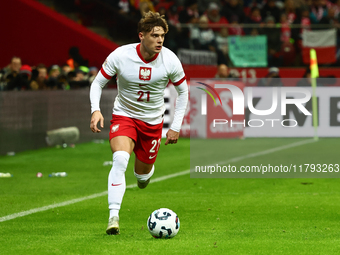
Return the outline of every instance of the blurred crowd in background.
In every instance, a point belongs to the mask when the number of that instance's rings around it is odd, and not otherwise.
[[[107,0],[92,1],[88,0],[76,0],[72,8],[78,13],[79,22],[87,26],[98,24],[104,24],[109,28],[109,32],[112,38],[119,40],[123,39],[129,42],[137,42],[136,25],[145,11],[157,11],[164,15],[168,22],[170,28],[165,41],[165,45],[176,53],[178,49],[209,50],[217,53],[219,64],[223,63],[229,66],[233,63],[229,62],[228,51],[228,36],[259,35],[266,35],[268,50],[268,66],[304,66],[301,59],[302,43],[302,29],[314,30],[319,29],[338,28],[338,39],[340,35],[339,25],[340,21],[340,0],[172,0],[119,0],[115,1]],[[292,60],[285,64],[282,60],[282,55],[286,52],[292,52]],[[68,1],[69,6],[74,1]]]
[[[282,56],[288,48],[295,53],[289,66],[304,66],[301,60],[301,35],[303,29],[326,29],[332,27],[338,28],[338,38],[340,38],[340,0],[184,0],[115,0],[55,0],[56,9],[77,13],[78,22],[85,26],[96,26],[101,25],[107,27],[111,37],[116,42],[130,43],[139,41],[137,33],[137,24],[145,11],[157,11],[164,15],[169,25],[169,30],[164,45],[176,53],[178,49],[208,50],[216,53],[219,67],[218,71],[232,66],[228,54],[228,36],[267,35],[268,67],[283,67]],[[63,66],[54,65],[46,67],[43,63],[32,67],[21,63],[20,56],[14,56],[0,72],[0,90],[13,90],[72,89],[88,87],[98,72],[98,67],[88,67],[88,61],[83,58],[77,47],[72,47],[69,51],[70,59],[65,60]],[[226,78],[233,76],[227,72]],[[338,61],[334,66],[340,65]],[[339,39],[337,45],[339,49]]]
[[[9,90],[56,90],[60,89],[65,90],[89,87],[98,72],[98,67],[88,67],[88,61],[83,58],[77,47],[70,47],[69,52],[70,58],[66,60],[62,66],[54,65],[48,67],[41,63],[34,66],[30,66],[22,63],[20,56],[13,56],[8,65],[1,70],[0,75],[0,90],[4,91]]]

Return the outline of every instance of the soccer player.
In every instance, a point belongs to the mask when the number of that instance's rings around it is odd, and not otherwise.
[[[110,144],[113,155],[113,163],[108,179],[108,201],[110,213],[106,234],[119,234],[119,212],[126,187],[125,178],[125,173],[131,153],[135,153],[134,173],[137,179],[138,187],[142,189],[147,186],[154,171],[154,165],[161,141],[164,111],[164,91],[170,79],[178,92],[175,109],[174,119],[166,136],[166,144],[176,144],[179,137],[179,133],[187,104],[188,100],[188,88],[185,75],[180,61],[174,53],[163,46],[164,38],[169,29],[164,17],[150,11],[141,18],[138,25],[138,32],[140,43],[130,44],[117,48],[107,58],[92,84],[90,91],[91,110],[92,114],[90,128],[94,133],[101,132],[100,128],[104,128],[104,119],[101,113],[99,104],[103,87],[112,76],[117,75],[118,94],[115,99],[110,129]]]

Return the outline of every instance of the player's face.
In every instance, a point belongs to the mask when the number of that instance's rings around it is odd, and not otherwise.
[[[164,40],[165,34],[164,29],[160,26],[156,26],[150,32],[146,33],[140,33],[139,38],[140,36],[141,43],[146,51],[150,56],[152,56],[161,51]]]

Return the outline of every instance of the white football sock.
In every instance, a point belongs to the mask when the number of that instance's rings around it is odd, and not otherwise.
[[[154,164],[151,170],[148,174],[137,174],[134,170],[134,174],[137,179],[140,183],[144,183],[145,182],[149,179],[151,178],[154,173]]]
[[[110,210],[110,214],[109,218],[111,218],[115,216],[119,217],[119,210],[117,209],[112,209]]]
[[[126,188],[125,176],[125,172],[127,167],[130,156],[129,152],[121,151],[116,151],[113,155],[113,161],[111,170],[109,174],[108,181],[108,201],[110,212],[110,218],[114,216],[118,216],[121,205]]]

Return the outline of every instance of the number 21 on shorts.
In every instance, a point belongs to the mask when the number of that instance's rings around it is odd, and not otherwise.
[[[152,139],[151,145],[152,143],[152,147],[149,152],[151,153],[155,153],[158,152],[161,142],[161,139],[154,139],[153,141]]]

